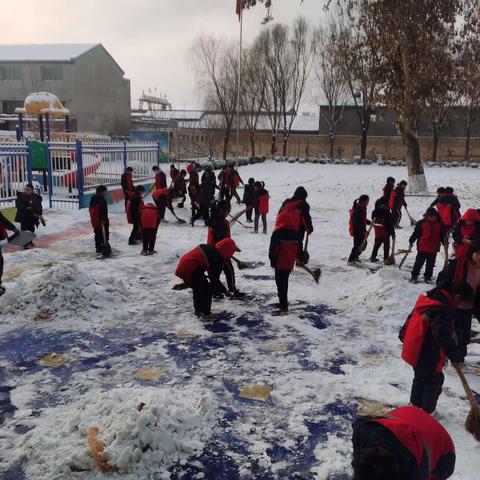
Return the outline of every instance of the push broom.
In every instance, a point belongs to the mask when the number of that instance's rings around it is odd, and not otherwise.
[[[477,441],[480,441],[480,407],[476,399],[475,395],[471,389],[463,372],[459,364],[453,364],[453,368],[454,367],[459,377],[464,388],[466,394],[471,406],[471,409],[468,415],[465,424],[465,429],[475,437]]]

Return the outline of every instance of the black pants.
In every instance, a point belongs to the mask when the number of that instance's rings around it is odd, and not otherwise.
[[[200,204],[200,208],[198,212],[192,217],[193,222],[201,218],[203,218],[205,222],[205,224],[207,224],[209,220],[209,209],[208,205],[204,205]]]
[[[104,240],[103,235],[102,228],[97,228],[99,229],[94,229],[95,247],[97,253],[102,253],[102,251],[104,247]],[[105,232],[105,236],[108,243],[109,237],[109,227],[110,226],[106,225],[104,226]]]
[[[374,246],[373,249],[371,257],[372,259],[376,259],[379,250],[382,245],[383,245],[384,255],[384,261],[385,259],[386,261],[389,256],[390,252],[390,238],[388,237],[386,238],[375,238]]]
[[[259,222],[260,217],[261,217],[263,226],[263,233],[266,233],[267,231],[267,216],[266,214],[262,214],[262,215],[257,211],[255,211],[254,224],[254,231],[257,232],[258,232]]]
[[[224,263],[223,271],[225,274],[227,282],[227,285],[230,292],[235,292],[236,290],[235,273],[233,265],[231,261],[228,261]]]
[[[140,240],[142,237],[140,229],[140,223],[138,222],[134,222],[133,224],[131,233],[129,238],[129,242]]]
[[[412,277],[418,277],[423,266],[426,261],[426,266],[424,276],[425,280],[429,280],[432,278],[436,260],[436,253],[430,253],[418,252],[415,261],[414,266],[412,272]]]
[[[156,201],[155,202],[156,207],[159,214],[159,220],[163,220],[165,218],[165,214],[167,203],[167,198],[166,196],[162,196]]]
[[[393,217],[394,225],[398,227],[400,224],[402,217],[402,213],[401,209],[394,208],[393,210],[392,208],[392,213]]]
[[[2,279],[4,267],[4,260],[1,248],[1,245],[0,247],[0,286],[2,283]]]
[[[289,305],[288,302],[288,287],[289,277],[292,270],[285,270],[275,269],[275,280],[276,282],[280,308],[282,311],[287,310]]]
[[[253,209],[249,209],[249,206],[250,208],[252,204],[250,203],[248,204],[246,204],[246,206],[248,210],[246,212],[246,218],[249,222],[253,220],[252,219]]]
[[[231,201],[232,195],[231,189],[229,188],[222,187],[220,190],[220,200],[225,200],[229,202]]]
[[[155,248],[156,236],[157,233],[156,229],[152,228],[145,228],[147,229],[143,229],[143,250],[146,252],[152,253],[153,252]]]
[[[199,267],[193,272],[191,280],[191,287],[193,291],[193,300],[195,312],[197,315],[202,314],[208,315],[211,313],[212,297],[212,288],[210,283],[205,274],[205,270],[203,267]]]
[[[435,411],[438,399],[442,391],[442,386],[444,381],[444,377],[443,373],[438,373],[426,371],[416,368],[414,368],[414,378],[411,391],[410,403],[415,406],[422,409],[428,413],[432,413]]]
[[[239,204],[240,202],[241,204],[241,200],[236,189],[237,188],[234,188],[230,191],[232,192],[232,196],[234,196]]]
[[[348,261],[351,262],[359,258],[361,252],[360,248],[365,238],[363,234],[361,236],[357,236],[359,235],[353,237],[353,247],[350,254]]]

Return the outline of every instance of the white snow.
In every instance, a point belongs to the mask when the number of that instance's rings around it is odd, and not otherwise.
[[[204,392],[198,390],[176,391],[166,388],[136,387],[132,388],[120,388],[104,392],[93,389],[77,401],[69,405],[50,409],[35,429],[25,435],[19,448],[14,454],[20,454],[26,461],[26,476],[42,480],[58,478],[67,478],[75,472],[88,471],[93,473],[82,478],[94,478],[97,470],[86,442],[88,428],[100,427],[100,437],[105,446],[104,457],[110,465],[116,465],[123,478],[134,480],[154,471],[159,474],[165,473],[172,464],[185,461],[202,451],[205,442],[211,434],[215,419],[212,401]],[[138,408],[143,403],[143,410]]]
[[[386,177],[406,178],[406,169],[392,167],[269,163],[240,168],[242,178],[264,180],[271,195],[269,232],[280,204],[301,184],[308,190],[315,230],[309,245],[312,266],[322,266],[322,277],[318,286],[303,271],[293,271],[290,282],[291,314],[287,317],[272,316],[272,304],[277,301],[273,273],[267,259],[269,236],[257,235],[237,224],[231,232],[243,252],[238,257],[247,262],[261,261],[266,265],[236,273],[239,289],[256,295],[245,302],[214,300],[214,312],[231,312],[232,316],[221,321],[228,329],[216,332],[193,317],[191,291],[171,292],[177,257],[207,239],[204,226],[177,225],[167,212],[170,223],[160,226],[155,257],[140,257],[140,248],[126,245],[131,228],[126,224],[122,203],[111,208],[111,243],[117,255],[106,261],[94,260],[93,236],[89,230],[45,248],[4,254],[7,293],[0,301],[0,382],[12,387],[10,397],[18,412],[0,427],[0,468],[11,468],[18,457],[28,458],[26,479],[51,478],[72,462],[90,469],[92,464],[86,452],[85,428],[97,424],[106,431],[104,438],[115,461],[124,462],[130,478],[147,479],[161,461],[160,455],[143,455],[138,463],[132,463],[132,444],[152,441],[153,432],[134,423],[125,438],[115,444],[112,435],[140,416],[135,410],[141,396],[148,396],[151,404],[181,407],[186,417],[195,412],[198,398],[208,398],[207,404],[216,414],[216,421],[208,414],[190,437],[196,446],[209,445],[208,456],[190,460],[182,442],[161,468],[175,464],[180,477],[183,469],[194,468],[196,477],[211,479],[206,461],[237,465],[240,478],[291,478],[296,470],[323,480],[344,480],[350,474],[351,424],[358,404],[364,399],[395,406],[408,404],[413,372],[401,359],[398,332],[425,286],[407,283],[415,255],[410,255],[403,269],[385,267],[373,274],[368,268],[347,267],[346,262],[352,243],[348,233],[348,210],[359,194],[370,194],[372,204],[380,196]],[[457,469],[451,480],[476,480],[480,467],[477,442],[463,429],[469,406],[453,370],[447,367],[444,389],[438,405],[438,418],[452,436],[457,448]],[[465,168],[449,169],[432,168],[425,170],[431,192],[441,185],[454,187],[464,208],[480,206],[479,171]],[[40,236],[88,225],[88,211],[75,212],[46,211],[47,228],[39,231]],[[240,400],[237,393],[244,385],[267,384],[274,387],[267,402]],[[47,353],[64,353],[72,360],[60,369],[31,368],[31,364]],[[45,341],[44,345],[14,354],[6,343],[23,334]],[[150,389],[134,375],[145,365],[163,369],[166,374]],[[408,197],[409,212],[419,219],[433,197]],[[405,217],[397,234],[397,248],[406,248],[412,228]],[[479,367],[480,345],[471,345],[466,365]],[[54,314],[50,321],[34,321],[38,310],[51,309]],[[317,313],[305,310],[309,306],[325,305],[335,311]],[[468,373],[473,389],[480,392],[480,379]],[[90,470],[82,473],[60,478],[93,478]],[[15,432],[18,425],[33,429],[25,435]],[[173,444],[166,437],[157,450]],[[177,210],[178,215],[188,219],[189,211]],[[436,272],[442,267],[443,257],[439,254]],[[362,258],[371,253],[372,240]],[[51,350],[56,338],[60,349]],[[71,421],[80,428],[68,430]],[[109,478],[98,473],[94,478]]]

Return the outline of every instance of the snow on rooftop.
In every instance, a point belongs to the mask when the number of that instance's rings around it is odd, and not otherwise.
[[[100,44],[96,43],[86,43],[84,44],[22,44],[0,45],[0,61],[16,61],[20,62],[29,61],[70,61],[78,57]]]

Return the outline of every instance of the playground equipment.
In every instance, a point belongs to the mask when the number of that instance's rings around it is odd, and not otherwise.
[[[18,108],[14,111],[19,117],[19,124],[17,127],[17,141],[22,140],[24,135],[24,120],[26,116],[38,117],[40,140],[43,143],[46,139],[50,139],[51,127],[50,121],[52,117],[64,117],[65,121],[65,132],[69,133],[70,127],[70,111],[64,107],[57,96],[48,92],[34,92],[26,97],[23,108]]]

